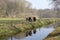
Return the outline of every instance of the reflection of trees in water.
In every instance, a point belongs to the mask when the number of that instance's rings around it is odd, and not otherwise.
[[[0,40],[9,40],[9,37],[0,37]]]

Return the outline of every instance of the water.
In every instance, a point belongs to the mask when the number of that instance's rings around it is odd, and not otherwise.
[[[50,25],[46,27],[37,28],[39,29],[27,30],[29,31],[25,30],[27,32],[21,33],[19,33],[13,36],[5,38],[0,38],[0,40],[42,40],[46,38],[50,33],[54,31],[55,27],[55,25]]]
[[[14,36],[8,38],[7,40],[42,40],[50,34],[54,29],[54,27],[41,27],[43,28],[39,28],[35,30],[32,30],[26,33],[21,33]]]

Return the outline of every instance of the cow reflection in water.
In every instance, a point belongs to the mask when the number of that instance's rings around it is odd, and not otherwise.
[[[17,39],[24,38],[26,35],[26,37],[31,36],[34,34],[36,34],[36,30],[35,29],[33,30],[27,31],[26,33],[22,33],[18,34],[17,35],[13,37],[12,35],[10,38],[10,40],[13,40],[13,38]]]
[[[32,34],[36,34],[36,30],[35,29],[32,31],[26,32],[26,38],[29,34],[29,36],[32,36]]]
[[[32,35],[32,31],[28,31],[30,32],[26,32],[26,38],[29,34],[30,37]]]
[[[36,29],[35,30],[34,28],[33,33],[36,34]]]

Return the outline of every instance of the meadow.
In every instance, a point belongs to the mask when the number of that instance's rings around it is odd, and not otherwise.
[[[32,22],[27,21],[23,18],[0,18],[0,37],[2,37],[14,35],[21,32],[26,32],[26,30],[30,30],[34,28],[38,28],[44,26],[58,22],[60,20],[52,19],[37,19],[37,21],[35,22],[32,21]]]

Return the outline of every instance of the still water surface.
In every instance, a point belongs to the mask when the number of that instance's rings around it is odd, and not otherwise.
[[[35,30],[32,30],[26,33],[21,33],[14,36],[8,38],[7,40],[42,40],[50,34],[54,29],[54,27],[52,26],[50,27],[45,27],[39,28]]]

